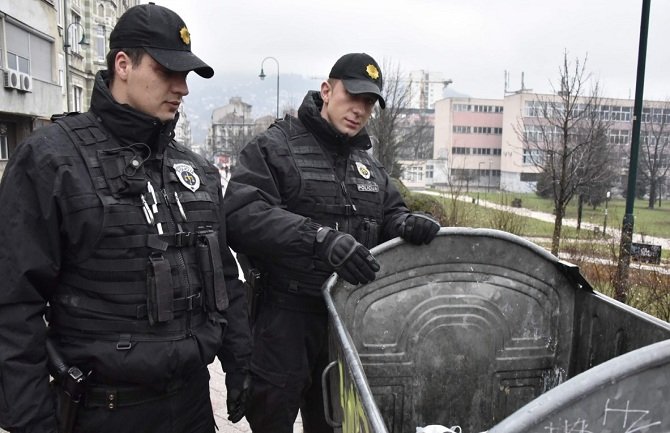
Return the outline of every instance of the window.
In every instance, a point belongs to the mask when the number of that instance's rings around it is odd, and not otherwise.
[[[426,169],[425,176],[427,179],[432,179],[433,177],[434,166],[432,165],[426,165]]]
[[[539,179],[539,173],[520,173],[520,180],[523,182],[537,182]]]
[[[81,87],[75,86],[73,87],[74,97],[74,111],[81,112],[82,110],[82,100],[83,90]]]
[[[453,147],[452,150],[452,154],[458,154],[465,155],[470,154],[470,149],[465,147]]]
[[[631,119],[631,115],[632,111],[631,107],[626,107],[613,106],[611,109],[611,120],[616,121],[622,121],[629,122]]]
[[[100,25],[97,27],[95,44],[96,50],[96,60],[101,62],[105,62],[106,48],[105,40],[106,38],[106,31],[104,25]]]
[[[453,132],[459,134],[467,134],[471,133],[471,128],[468,126],[453,125]]]
[[[609,132],[609,142],[612,144],[616,144],[620,145],[629,143],[629,131],[625,130],[611,129]]]
[[[7,51],[6,56],[7,66],[12,69],[31,75],[44,81],[52,82],[52,42],[51,42],[12,24],[11,22],[5,21],[5,27],[6,45]]]
[[[543,152],[538,149],[524,149],[523,152],[522,163],[525,165],[540,165],[543,160]]]
[[[540,101],[526,101],[524,109],[524,117],[541,117],[543,112],[543,103]]]
[[[73,13],[71,16],[71,22],[68,26],[69,49],[71,53],[79,54],[81,52],[81,48],[79,43],[82,39],[82,33],[81,17],[78,15]]]
[[[0,160],[6,160],[9,158],[8,149],[8,142],[7,135],[0,135]]]

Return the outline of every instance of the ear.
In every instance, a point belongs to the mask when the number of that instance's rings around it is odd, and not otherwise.
[[[332,92],[332,87],[328,81],[324,81],[321,83],[320,96],[326,105],[329,101],[330,96]]]
[[[130,69],[132,69],[132,62],[129,56],[125,52],[121,51],[116,54],[115,61],[115,76],[124,81],[127,79]]]

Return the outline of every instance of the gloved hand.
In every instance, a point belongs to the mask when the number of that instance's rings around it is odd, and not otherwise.
[[[250,392],[251,381],[251,377],[249,373],[230,372],[226,374],[225,380],[226,384],[227,396],[226,402],[228,414],[228,418],[232,423],[236,423],[242,419],[245,413],[247,400]]]
[[[402,223],[400,229],[400,236],[407,241],[416,245],[429,244],[435,237],[440,228],[439,222],[424,214],[416,213],[411,213]]]
[[[317,231],[315,243],[315,254],[336,271],[338,275],[351,284],[367,283],[375,280],[375,273],[380,270],[380,266],[368,249],[358,242],[349,234],[338,231],[328,227],[322,227]]]

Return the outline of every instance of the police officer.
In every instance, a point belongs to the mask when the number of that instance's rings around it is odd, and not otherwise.
[[[430,243],[439,229],[438,222],[424,215],[410,213],[383,167],[368,152],[371,142],[365,126],[377,101],[384,108],[382,72],[374,58],[361,52],[343,55],[334,65],[327,81],[323,82],[319,91],[309,91],[299,109],[297,118],[288,116],[248,143],[242,151],[229,183],[225,200],[228,237],[231,247],[246,258],[260,272],[258,281],[262,287],[262,297],[253,329],[254,346],[250,365],[253,378],[246,416],[254,432],[289,433],[300,408],[305,433],[332,432],[324,417],[320,375],[328,361],[326,308],[320,292],[321,286],[333,271],[353,285],[373,281],[380,267],[368,249],[398,235],[415,244]]]
[[[0,295],[0,426],[12,432],[57,432],[57,421],[63,429],[81,432],[214,432],[215,425],[209,394],[208,365],[217,355],[226,373],[232,419],[242,418],[246,366],[250,351],[246,297],[237,275],[237,266],[226,242],[219,173],[215,167],[173,140],[178,107],[188,92],[186,77],[191,70],[208,79],[214,70],[191,52],[191,38],[187,27],[175,12],[151,3],[129,8],[112,30],[106,70],[96,75],[89,112],[64,116],[51,125],[36,131],[18,147],[5,171],[0,190],[0,274],[3,280]],[[56,378],[53,398],[49,384],[49,372]]]

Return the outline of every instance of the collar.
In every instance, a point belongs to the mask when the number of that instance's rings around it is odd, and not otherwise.
[[[177,122],[178,116],[172,121],[163,124],[158,118],[148,115],[133,108],[127,104],[120,104],[113,97],[109,89],[109,79],[107,70],[103,70],[96,74],[91,100],[91,110],[122,145],[126,146],[136,143],[144,143],[148,145],[154,154],[161,154],[174,136],[174,129]]]
[[[356,148],[366,150],[371,147],[370,137],[364,127],[357,135],[350,137],[337,131],[328,121],[321,116],[321,109],[323,105],[323,101],[318,91],[309,91],[305,97],[298,111],[298,117],[305,127],[326,146],[339,152],[347,152],[352,148]]]

